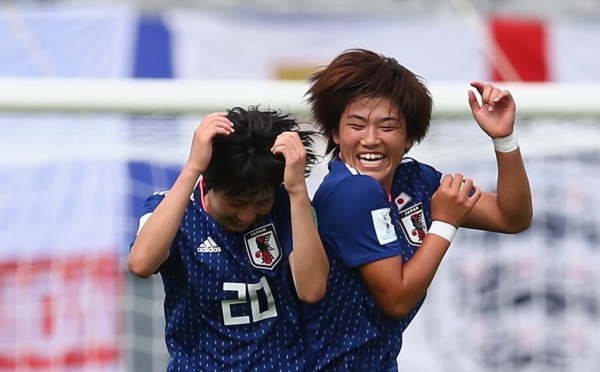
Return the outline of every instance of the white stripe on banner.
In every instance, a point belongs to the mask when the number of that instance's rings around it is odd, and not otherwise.
[[[1,64],[0,76],[23,77],[89,77],[99,78],[112,77],[118,78],[130,76],[133,55],[131,51],[134,41],[137,17],[137,11],[130,7],[116,6],[97,8],[90,7],[50,6],[40,7],[1,7],[0,12],[0,57]]]
[[[65,254],[83,254],[108,250],[113,251],[122,245],[122,234],[126,212],[124,203],[125,177],[122,161],[104,160],[83,160],[46,164],[20,164],[16,166],[0,166],[0,215],[2,226],[0,233],[0,259],[8,259],[31,254],[37,257],[54,256]]]
[[[363,47],[396,57],[398,61],[430,81],[467,81],[485,78],[487,73],[486,63],[480,50],[481,36],[470,26],[452,19],[408,19],[364,17],[357,18],[303,17],[280,15],[207,15],[186,11],[174,11],[167,20],[173,33],[173,52],[176,77],[183,78],[262,79],[278,78],[283,68],[314,68],[327,63],[338,53],[349,47]]]

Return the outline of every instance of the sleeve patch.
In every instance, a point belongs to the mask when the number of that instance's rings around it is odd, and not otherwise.
[[[390,214],[391,211],[389,207],[385,207],[387,208],[377,209],[371,211],[372,219],[376,235],[379,242],[382,245],[392,242],[397,240],[397,236],[394,228]]]

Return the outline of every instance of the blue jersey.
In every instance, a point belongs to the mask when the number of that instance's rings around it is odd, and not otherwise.
[[[331,270],[325,297],[315,305],[304,305],[305,327],[307,347],[307,369],[313,371],[317,370],[338,371],[397,371],[397,357],[402,344],[402,332],[417,312],[422,300],[409,316],[400,322],[385,317],[378,308],[373,297],[355,267],[401,254],[404,263],[410,259],[420,244],[419,233],[425,233],[430,222],[428,210],[430,198],[439,184],[439,178],[424,179],[416,170],[404,171],[404,163],[398,168],[394,183],[392,200],[375,178],[359,173],[339,160],[333,160],[329,165],[329,172],[315,194],[313,202],[317,217],[319,231],[329,258]],[[413,220],[416,227],[409,230],[403,225]],[[406,195],[402,205],[397,204]],[[404,182],[412,183],[409,188]]]
[[[200,188],[194,192],[187,207],[178,232],[172,244],[169,257],[158,269],[164,284],[165,297],[166,345],[172,358],[167,371],[304,371],[304,347],[302,343],[297,299],[288,262],[288,256],[291,251],[291,229],[289,197],[283,188],[277,193],[273,209],[261,224],[244,233],[232,233],[222,228],[203,208]],[[164,197],[165,193],[154,193],[143,206],[142,216],[149,216]]]
[[[404,245],[403,254],[403,262],[407,262],[414,254],[420,245],[431,224],[431,198],[440,185],[441,173],[430,166],[407,157],[396,170],[391,188],[392,200],[399,214],[402,241]],[[401,321],[403,331],[408,326],[420,308],[423,302],[424,297],[409,315]]]

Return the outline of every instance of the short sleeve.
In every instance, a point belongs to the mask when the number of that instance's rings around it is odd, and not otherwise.
[[[392,219],[391,210],[387,195],[382,187],[374,178],[364,175],[353,175],[342,180],[327,193],[316,193],[313,205],[317,215],[319,231],[324,242],[339,256],[346,266],[353,267],[400,254],[400,247]]]
[[[133,245],[138,234],[143,226],[147,221],[158,205],[164,198],[167,192],[156,192],[147,198],[142,207],[140,212],[140,216],[138,220],[138,224],[135,235],[132,240],[130,244],[130,250]]]
[[[423,176],[423,180],[427,183],[430,196],[436,192],[439,187],[442,177],[442,173],[437,170],[431,166],[423,163],[418,163],[420,169]]]

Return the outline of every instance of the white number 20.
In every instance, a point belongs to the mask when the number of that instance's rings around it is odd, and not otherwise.
[[[233,291],[237,292],[237,299],[223,300],[221,302],[225,325],[231,325],[248,324],[252,322],[256,322],[277,316],[276,308],[271,290],[265,277],[262,277],[258,283],[241,283],[225,282],[223,285],[223,291]],[[232,316],[231,311],[231,305],[244,304],[250,301],[252,321],[250,316]],[[267,309],[261,312],[258,297],[258,291],[263,289],[267,299]]]

